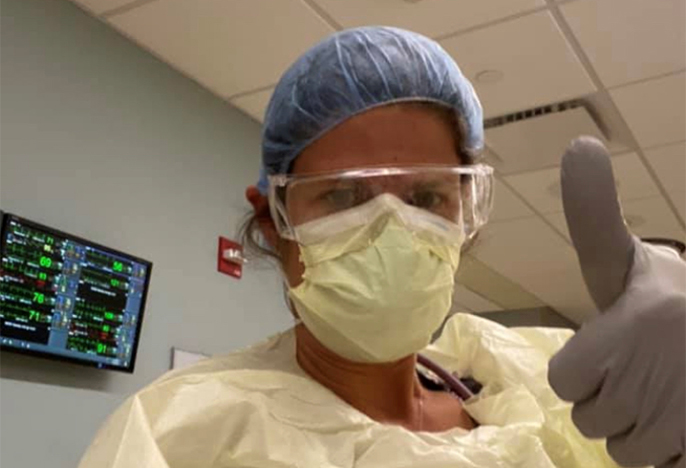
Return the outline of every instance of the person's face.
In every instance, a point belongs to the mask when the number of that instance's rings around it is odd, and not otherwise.
[[[395,105],[377,108],[351,118],[333,129],[309,146],[295,159],[292,169],[292,174],[313,174],[357,168],[380,166],[435,165],[459,165],[458,144],[455,128],[445,115],[429,107]],[[266,239],[279,254],[285,274],[291,287],[301,284],[304,267],[299,258],[299,248],[296,243],[279,238],[272,222],[262,222],[260,226]]]

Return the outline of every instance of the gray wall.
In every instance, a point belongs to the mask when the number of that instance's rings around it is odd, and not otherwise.
[[[258,125],[64,0],[3,0],[1,5],[0,72],[0,208],[154,261],[153,275],[135,374],[129,375],[2,353],[0,365],[0,464],[3,468],[73,468],[106,416],[126,397],[167,370],[171,346],[212,354],[240,348],[289,325],[278,277],[268,269],[249,271],[240,282],[215,272],[216,236],[231,233],[248,206],[243,200],[244,189],[258,174],[259,136]]]

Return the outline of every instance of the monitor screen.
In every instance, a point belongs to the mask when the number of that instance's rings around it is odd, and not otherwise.
[[[13,215],[5,213],[2,217],[0,244],[0,344],[3,351],[11,351],[76,362],[90,366],[133,372],[152,264],[146,261]]]

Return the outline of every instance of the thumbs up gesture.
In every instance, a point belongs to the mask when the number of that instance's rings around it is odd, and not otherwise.
[[[630,234],[624,222],[616,191],[609,154],[603,145],[595,139],[583,137],[574,141],[563,157],[561,177],[565,215],[587,288],[594,301],[602,313],[584,325],[552,359],[549,366],[549,382],[561,399],[574,402],[572,419],[583,435],[592,438],[607,438],[608,453],[621,465],[630,466],[654,465],[661,468],[686,468],[685,443],[686,409],[686,263],[675,253],[664,248],[645,244]]]

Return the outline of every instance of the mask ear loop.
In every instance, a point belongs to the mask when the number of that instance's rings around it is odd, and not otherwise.
[[[281,262],[278,262],[279,273],[281,277],[283,296],[285,302],[294,320],[294,327],[302,323],[302,321],[298,314],[294,304],[290,297],[290,293],[291,287],[289,284],[287,276]]]
[[[293,318],[294,322],[294,326],[297,326],[303,323],[302,320],[298,314],[294,304],[289,295],[290,287],[285,279],[283,283],[283,289],[284,299]]]
[[[294,320],[294,327],[302,323],[302,321],[298,314],[294,304],[290,297],[289,293],[291,288],[288,279],[281,257],[279,257],[277,264],[279,275],[281,279],[284,300]],[[286,239],[283,237],[279,234],[279,239]],[[299,243],[298,246],[299,249]]]

